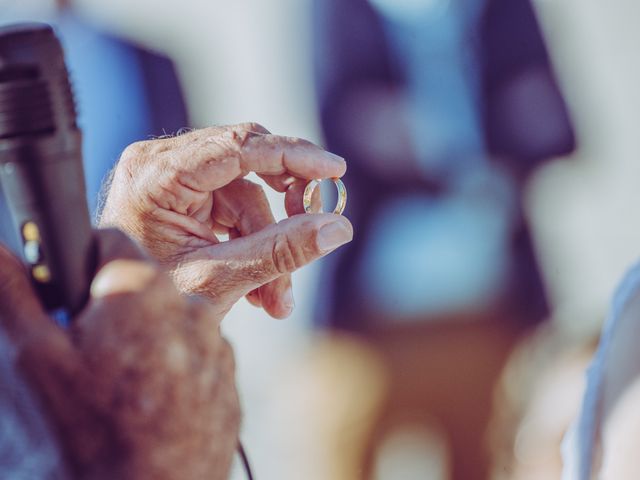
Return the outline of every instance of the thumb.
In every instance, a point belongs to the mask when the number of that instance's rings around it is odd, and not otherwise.
[[[350,222],[343,216],[332,214],[305,214],[291,217],[253,234],[198,250],[173,273],[177,284],[185,286],[193,293],[202,294],[227,307],[251,291],[285,274],[290,273],[326,255],[342,245],[352,241],[353,230]]]

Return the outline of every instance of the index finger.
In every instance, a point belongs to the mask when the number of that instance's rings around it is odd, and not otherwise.
[[[202,191],[213,191],[251,172],[266,175],[277,175],[286,174],[305,179],[319,179],[341,177],[346,173],[346,163],[343,158],[331,153],[304,139],[281,136],[233,127],[221,133],[204,129],[200,135],[191,132],[189,140],[172,151],[170,155],[171,169],[179,182],[195,190]]]

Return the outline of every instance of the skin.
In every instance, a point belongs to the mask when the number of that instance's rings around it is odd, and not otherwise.
[[[0,325],[16,347],[16,363],[37,394],[57,434],[68,464],[78,479],[227,479],[238,435],[240,411],[234,380],[234,361],[231,349],[220,335],[218,325],[222,318],[210,304],[180,294],[158,265],[147,260],[138,248],[119,231],[103,231],[97,237],[100,267],[91,287],[91,297],[86,308],[76,317],[72,332],[63,331],[43,312],[20,262],[0,246]]]
[[[175,137],[135,143],[124,152],[113,174],[99,225],[117,227],[138,240],[166,268],[181,291],[207,297],[221,315],[227,312],[238,299],[244,296],[275,318],[284,318],[290,314],[294,306],[290,273],[352,240],[352,226],[346,218],[332,214],[304,214],[302,195],[308,179],[342,177],[346,170],[346,161],[303,139],[272,135],[262,126],[251,123],[232,126],[206,128]],[[273,189],[284,194],[285,205],[289,218],[276,224],[262,187],[244,178],[249,172],[255,172]],[[219,234],[227,234],[230,241],[220,242]]]
[[[125,236],[113,230],[98,233],[99,266],[88,305],[75,320],[71,335],[57,327],[41,308],[19,261],[0,246],[0,324],[17,347],[17,363],[41,401],[57,433],[67,460],[77,479],[227,479],[238,434],[240,413],[234,379],[233,353],[219,333],[219,323],[232,305],[244,295],[275,317],[287,316],[293,307],[290,273],[351,240],[352,227],[346,218],[331,214],[303,214],[302,196],[307,179],[341,177],[346,171],[345,161],[301,139],[274,136],[257,124],[202,129],[177,137],[138,143],[127,148],[115,170],[101,219],[101,226],[117,226],[139,240],[162,264],[150,263]],[[256,172],[275,190],[285,193],[285,206],[290,217],[276,225],[262,188],[242,178],[249,172]],[[228,234],[230,241],[219,242],[219,233]],[[199,300],[201,294],[210,301]]]

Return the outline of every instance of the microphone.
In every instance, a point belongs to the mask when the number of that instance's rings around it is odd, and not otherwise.
[[[81,148],[81,133],[76,123],[75,105],[61,46],[51,27],[45,24],[29,23],[0,28],[0,182],[4,190],[13,222],[21,240],[21,255],[28,267],[37,293],[48,311],[63,310],[72,316],[80,311],[88,298],[88,291],[96,266],[96,255],[87,203]],[[240,443],[238,450],[249,480],[253,478],[245,451]]]
[[[45,24],[29,23],[0,27],[0,181],[4,190],[14,226],[21,241],[21,255],[28,268],[36,290],[46,309],[50,311],[62,309],[73,316],[86,304],[90,282],[95,268],[95,255],[91,223],[87,203],[81,148],[81,133],[76,123],[75,105],[61,46],[51,27]]]

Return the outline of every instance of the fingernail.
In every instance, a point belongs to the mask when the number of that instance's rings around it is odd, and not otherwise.
[[[352,240],[353,234],[352,230],[348,224],[340,220],[325,225],[321,227],[317,235],[317,247],[323,252],[329,252],[346,243]]]
[[[288,288],[282,296],[281,301],[283,308],[287,313],[287,317],[291,314],[295,306],[295,302],[293,296],[292,289]]]
[[[326,157],[332,161],[337,163],[342,164],[346,163],[345,159],[342,157],[327,151],[324,152],[324,153]]]

